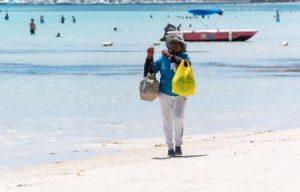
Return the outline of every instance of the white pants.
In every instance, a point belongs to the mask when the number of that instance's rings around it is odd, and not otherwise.
[[[175,139],[175,145],[177,146],[181,146],[182,142],[183,131],[183,127],[184,111],[187,99],[186,97],[176,96],[170,96],[160,92],[159,97],[161,108],[163,124],[164,131],[167,145],[168,145],[168,149],[173,149],[174,145],[173,139],[174,141]]]

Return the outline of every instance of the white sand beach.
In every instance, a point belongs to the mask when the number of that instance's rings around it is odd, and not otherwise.
[[[126,140],[95,144],[91,148],[103,147],[120,149],[120,153],[102,156],[89,159],[55,163],[41,166],[27,167],[18,170],[2,172],[0,174],[0,192],[16,191],[29,192],[86,192],[149,192],[168,191],[181,192],[185,191],[192,192],[222,192],[226,191],[235,192],[294,192],[298,192],[300,188],[300,129],[280,131],[267,131],[248,133],[242,133],[215,135],[186,136],[183,148],[185,155],[204,155],[197,157],[164,159],[158,160],[153,157],[164,157],[167,149],[163,143],[163,138]]]

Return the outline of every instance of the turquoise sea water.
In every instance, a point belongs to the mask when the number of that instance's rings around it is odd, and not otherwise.
[[[4,22],[4,12],[0,13],[0,41],[0,168],[16,167],[90,156],[112,151],[99,148],[91,150],[89,145],[103,141],[126,138],[155,137],[163,135],[161,124],[160,111],[158,102],[143,102],[139,100],[138,88],[142,75],[146,48],[159,40],[167,23],[182,24],[182,29],[190,29],[188,24],[192,24],[192,29],[217,28],[223,29],[254,28],[259,31],[255,37],[246,42],[218,43],[187,43],[197,81],[197,94],[189,99],[185,119],[186,123],[185,134],[218,133],[227,132],[297,128],[300,124],[297,118],[300,114],[300,77],[300,43],[299,32],[300,4],[230,4],[144,5],[42,5],[0,5],[0,10],[9,10],[10,20]],[[213,16],[208,19],[179,19],[177,15],[187,15],[186,10],[190,8],[222,7],[226,13],[222,16]],[[30,18],[35,18],[37,25],[37,34],[30,37],[28,27]],[[278,8],[281,12],[281,23],[275,23],[273,8]],[[114,47],[102,47],[104,41],[113,41]],[[156,58],[164,47],[163,43],[156,47]],[[62,14],[67,18],[64,26],[58,22]],[[45,15],[45,24],[39,24],[39,15]],[[73,15],[78,19],[76,24],[70,23]],[[281,46],[283,41],[288,41],[289,46],[285,47]],[[57,32],[62,34],[62,38],[54,38]],[[113,31],[114,26],[119,28],[118,32]],[[153,19],[149,17],[152,13]]]

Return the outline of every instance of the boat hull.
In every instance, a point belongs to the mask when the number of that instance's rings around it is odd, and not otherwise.
[[[206,42],[217,41],[246,41],[252,37],[257,33],[257,30],[200,30],[196,31],[174,31],[168,32],[168,34],[172,34],[173,33],[182,35],[184,40],[187,41],[202,41]]]

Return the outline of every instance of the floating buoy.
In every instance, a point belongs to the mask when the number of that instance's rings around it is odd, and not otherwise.
[[[287,41],[283,41],[282,44],[282,46],[286,47],[287,45],[288,47],[288,42]]]
[[[112,46],[113,44],[113,42],[109,41],[104,42],[102,45],[105,46]]]

